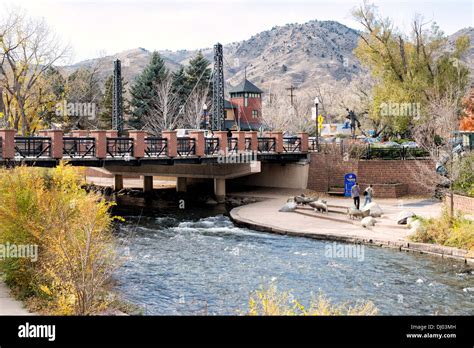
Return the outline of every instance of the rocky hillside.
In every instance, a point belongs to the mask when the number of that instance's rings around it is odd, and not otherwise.
[[[460,30],[455,33],[449,37],[448,42],[448,50],[453,50],[455,46],[455,40],[461,36],[466,35],[469,37],[471,45],[469,50],[467,54],[463,58],[463,62],[469,66],[471,72],[471,76],[474,80],[474,27],[469,27]]]
[[[224,45],[224,57],[225,77],[228,84],[235,85],[243,79],[246,67],[248,78],[265,90],[270,90],[280,85],[288,87],[292,84],[303,88],[316,79],[349,79],[360,71],[359,64],[353,56],[352,51],[357,45],[358,32],[335,21],[318,21],[314,20],[304,24],[290,24],[283,26],[278,26],[255,35],[248,40]],[[86,60],[63,68],[64,73],[69,73],[82,66],[87,67],[99,65],[100,77],[104,78],[113,73],[113,60],[119,58],[122,62],[122,68],[125,79],[131,81],[139,74],[150,59],[151,52],[143,48],[137,48],[99,59]],[[160,52],[164,57],[169,68],[173,70],[186,63],[196,54],[197,50],[187,50],[173,51],[165,50]],[[211,62],[213,58],[213,47],[200,50]]]
[[[351,53],[358,43],[358,32],[340,23],[333,21],[320,21],[315,20],[302,24],[290,24],[283,26],[277,26],[269,30],[259,33],[244,41],[229,44],[224,46],[224,58],[225,76],[228,87],[238,84],[243,78],[246,70],[248,78],[267,92],[280,88],[286,88],[293,84],[301,90],[309,87],[317,80],[327,81],[345,79],[349,80],[361,71],[360,64]],[[71,72],[81,66],[90,66],[99,64],[99,69],[102,79],[113,73],[113,60],[117,58],[121,59],[123,74],[128,81],[132,81],[143,69],[150,59],[151,52],[143,48],[137,48],[99,59],[88,60],[63,68],[65,72]],[[186,63],[196,54],[197,50],[187,50],[173,51],[165,50],[160,52],[164,57],[169,68],[173,70]],[[447,49],[452,49],[455,39],[461,35],[469,35],[474,44],[474,28],[470,27],[459,31],[450,37]],[[474,47],[471,43],[471,49],[464,61],[474,70]],[[201,49],[202,53],[212,62],[213,56],[213,47]]]
[[[358,32],[334,21],[311,21],[304,24],[290,24],[259,33],[246,40],[224,46],[224,62],[226,79],[231,85],[235,85],[243,79],[246,67],[248,78],[266,90],[282,85],[288,87],[292,84],[303,88],[316,79],[349,79],[360,71],[360,67],[352,52],[357,44]],[[184,64],[197,52],[193,51],[161,51],[162,55],[180,64]],[[210,61],[213,57],[213,48],[201,50]]]

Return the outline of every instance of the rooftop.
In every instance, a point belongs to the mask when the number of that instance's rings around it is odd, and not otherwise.
[[[230,93],[240,93],[244,92],[253,93],[258,93],[262,94],[264,92],[248,80],[246,79],[244,79],[241,83],[230,90]]]

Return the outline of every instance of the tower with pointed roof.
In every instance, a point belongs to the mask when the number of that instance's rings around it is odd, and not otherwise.
[[[260,128],[262,121],[262,98],[263,91],[256,86],[251,82],[245,78],[241,83],[230,90],[230,103],[226,107],[229,111],[227,115],[232,114],[234,117],[233,123],[235,124],[235,128],[239,128],[242,130],[257,130]],[[229,118],[227,119],[226,125],[230,125]]]

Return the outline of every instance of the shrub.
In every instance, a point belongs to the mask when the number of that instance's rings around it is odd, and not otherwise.
[[[61,315],[73,314],[82,315],[92,314],[104,308],[106,295],[105,286],[111,275],[117,262],[112,227],[112,219],[108,212],[110,205],[95,194],[88,194],[81,187],[81,181],[74,169],[62,164],[56,168],[49,170],[23,167],[0,171],[0,243],[21,244],[35,244],[39,246],[39,256],[37,262],[22,258],[5,260],[0,263],[8,284],[21,290],[23,296],[35,296],[39,299],[44,311]]]
[[[291,298],[291,295],[287,292],[278,292],[274,286],[268,287],[263,287],[252,294],[249,301],[249,315],[279,316],[317,316],[322,315],[326,316],[347,315],[373,315],[377,314],[378,310],[371,301],[365,302],[352,306],[347,303],[337,305],[333,305],[321,292],[317,297],[313,297],[308,308],[296,300]]]
[[[459,166],[457,179],[455,181],[453,186],[455,191],[474,197],[474,153],[470,153],[460,159],[458,166]]]
[[[459,213],[451,219],[447,211],[444,211],[439,218],[431,218],[427,219],[419,217],[421,224],[421,228],[414,234],[410,236],[410,240],[417,242],[432,243],[469,250],[474,250],[474,221],[468,219]]]

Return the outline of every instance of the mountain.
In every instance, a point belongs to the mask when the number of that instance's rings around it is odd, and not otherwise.
[[[469,37],[470,41],[470,47],[468,51],[462,59],[462,60],[469,68],[471,73],[471,77],[474,77],[474,27],[467,27],[469,28],[464,28],[449,36],[448,39],[447,51],[453,51],[455,47],[455,41],[461,36],[465,35]]]
[[[297,86],[301,90],[311,87],[315,81],[348,80],[361,72],[360,64],[352,52],[357,45],[359,36],[359,32],[335,21],[320,21],[314,20],[303,24],[288,24],[284,26],[276,26],[271,29],[257,34],[246,40],[224,45],[224,74],[226,81],[226,88],[237,85],[245,76],[266,92],[270,92],[278,88],[286,88],[292,85]],[[122,74],[126,80],[131,81],[143,70],[150,58],[151,52],[143,48],[137,48],[102,58],[83,61],[71,66],[63,67],[63,71],[69,73],[80,67],[90,67],[97,64],[100,77],[104,79],[113,73],[113,60],[117,58],[122,61]],[[198,50],[181,50],[177,51],[164,50],[160,51],[169,69],[173,71],[188,63]],[[474,28],[470,27],[459,31],[448,38],[447,50],[452,50],[456,38],[462,35],[468,35],[474,44]],[[474,70],[474,49],[472,43],[470,50],[463,60]],[[213,47],[200,49],[204,56],[211,62],[213,61]]]
[[[246,70],[248,78],[265,90],[270,90],[279,86],[288,87],[292,84],[302,88],[309,86],[316,79],[349,79],[360,72],[360,66],[351,51],[357,46],[358,32],[335,21],[318,21],[314,20],[303,24],[288,24],[284,26],[278,26],[255,35],[247,40],[224,45],[224,71],[227,87],[237,85],[244,77]],[[150,58],[151,52],[143,48],[137,48],[110,56],[82,61],[73,65],[62,67],[62,71],[68,74],[81,67],[87,67],[98,66],[99,76],[103,79],[113,73],[113,60],[119,58],[122,62],[122,74],[126,80],[131,81],[143,70]],[[173,71],[185,64],[196,54],[198,50],[183,50],[177,51],[163,50],[159,52],[164,58],[169,69]],[[211,62],[213,61],[213,47],[201,49],[204,56]]]
[[[143,48],[137,48],[135,49],[127,50],[112,56],[107,56],[99,58],[82,61],[73,65],[62,67],[62,71],[66,74],[69,74],[80,68],[91,68],[96,67],[100,78],[103,82],[109,76],[113,74],[114,64],[114,59],[120,59],[122,67],[122,75],[126,81],[132,81],[139,74],[140,74],[148,63],[151,57],[151,52]],[[172,60],[165,56],[163,56],[166,66],[171,70],[175,70],[179,68],[180,64]]]
[[[358,32],[335,21],[318,21],[314,20],[303,24],[290,24],[283,26],[278,26],[250,37],[250,39],[224,46],[224,59],[225,77],[228,83],[235,85],[242,81],[246,69],[248,78],[265,90],[270,90],[278,85],[283,85],[288,87],[292,84],[303,88],[308,86],[315,80],[340,79],[345,78],[350,80],[353,75],[361,72],[359,63],[352,54],[353,49],[357,46]],[[197,51],[159,51],[163,56],[181,64],[186,64]],[[213,56],[213,48],[201,49],[205,57],[212,62]]]

